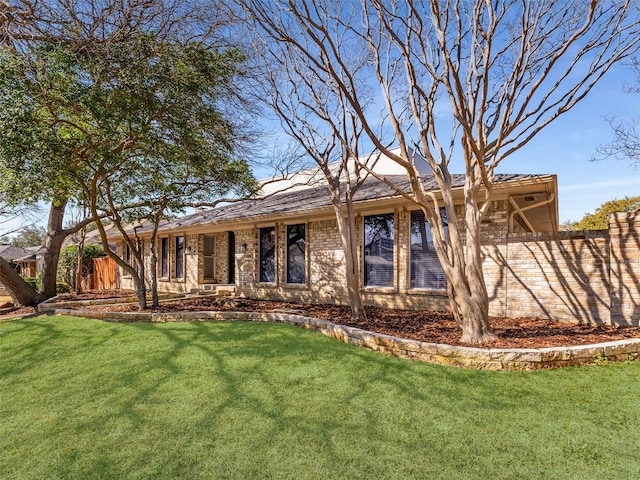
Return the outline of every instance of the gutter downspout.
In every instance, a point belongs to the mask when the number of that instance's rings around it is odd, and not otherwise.
[[[534,232],[535,230],[530,223],[522,213],[528,210],[549,204],[554,201],[555,197],[555,193],[551,193],[548,199],[538,203],[530,205],[525,207],[519,208],[511,196],[509,197],[509,201],[511,205],[516,209],[509,214],[508,229],[508,233],[513,233],[513,220],[516,214],[520,214],[522,219],[530,230],[530,231]]]

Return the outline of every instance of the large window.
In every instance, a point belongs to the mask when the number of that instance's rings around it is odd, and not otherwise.
[[[410,288],[422,288],[443,290],[447,288],[447,283],[446,276],[437,257],[434,247],[431,228],[422,211],[411,211],[411,234],[410,257]],[[447,224],[444,212],[445,211],[441,210],[441,217],[445,226],[445,235],[447,232]]]
[[[275,227],[259,228],[259,281],[268,283],[275,282]]]
[[[305,224],[287,225],[287,258],[286,265],[287,271],[286,273],[287,283],[294,284],[304,284],[306,281],[306,249],[305,228]]]
[[[215,275],[215,240],[214,236],[210,235],[204,235],[203,256],[204,263],[203,268],[203,276],[204,280],[210,281],[214,279]]]
[[[394,214],[371,215],[364,217],[364,286],[387,287],[392,287],[394,276]]]
[[[184,236],[176,236],[175,239],[175,279],[184,279]]]
[[[161,238],[160,243],[160,274],[161,278],[169,278],[169,238],[165,237],[166,238]]]

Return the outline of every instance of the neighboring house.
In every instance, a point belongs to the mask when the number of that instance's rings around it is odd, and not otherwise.
[[[10,245],[0,245],[0,257],[1,257],[14,265],[19,274],[24,277],[30,277],[35,278],[42,268],[39,267],[41,246],[23,248]]]
[[[232,291],[241,296],[311,303],[346,303],[348,298],[344,277],[343,254],[328,188],[323,185],[313,184],[305,188],[300,187],[254,200],[240,202],[196,213],[164,223],[159,229],[157,242],[159,290],[170,292]],[[365,303],[390,307],[444,309],[448,307],[446,278],[435,255],[429,226],[420,210],[411,202],[380,181],[370,177],[355,195],[356,220],[361,246],[359,260],[362,266],[362,292]],[[556,177],[552,175],[503,175],[497,175],[491,208],[482,221],[482,241],[505,243],[510,232],[556,232],[558,226]],[[464,175],[454,175],[452,180],[457,197],[461,203]],[[407,191],[409,187],[406,175],[384,175]],[[117,242],[117,253],[124,259],[128,259],[128,250],[121,239],[113,237],[109,240]],[[143,240],[145,259],[149,258],[148,230],[142,228],[137,231]],[[133,288],[133,282],[118,268],[120,288]],[[426,190],[438,190],[433,175],[424,175]]]

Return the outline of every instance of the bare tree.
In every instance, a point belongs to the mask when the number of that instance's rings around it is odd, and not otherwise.
[[[33,205],[17,204],[19,205],[8,204],[3,193],[0,191],[0,238],[3,241],[10,241],[9,236],[30,228],[35,228],[37,218],[40,213],[38,205]]]
[[[636,166],[640,164],[640,117],[636,117],[629,119],[625,119],[614,115],[606,118],[613,132],[614,136],[613,140],[609,143],[598,148],[593,160],[598,160],[612,157],[618,159],[629,160]],[[626,87],[626,93],[636,94],[640,94],[640,59],[634,58],[630,63],[630,65],[637,75],[636,84]]]
[[[366,315],[360,292],[361,284],[361,271],[358,259],[358,235],[353,202],[355,194],[368,176],[368,172],[361,167],[361,163],[371,163],[376,160],[370,155],[367,162],[361,158],[360,147],[363,134],[362,124],[339,89],[334,88],[331,79],[317,70],[311,75],[305,75],[308,69],[313,68],[304,57],[299,55],[296,48],[285,42],[263,42],[257,37],[255,47],[263,62],[266,91],[262,98],[276,113],[284,130],[303,150],[306,155],[314,160],[329,191],[344,255],[347,292],[353,318],[364,319]],[[364,68],[366,64],[366,54],[358,58],[352,57],[351,61],[354,69]]]
[[[332,83],[331,87],[339,91],[374,146],[406,170],[416,204],[421,207],[432,228],[437,255],[448,278],[450,306],[461,329],[463,342],[480,343],[495,338],[488,321],[488,296],[482,270],[480,221],[491,206],[495,169],[559,117],[585,98],[612,66],[636,53],[639,46],[638,6],[634,0],[549,2],[541,0],[462,1],[362,0],[358,3],[322,0],[296,1],[247,0],[244,5],[259,31],[272,42],[287,44],[301,60],[298,75]],[[455,158],[464,161],[463,215],[456,217],[451,165]],[[426,192],[411,151],[419,151],[429,164],[440,191]],[[380,92],[387,113],[382,117],[371,113],[370,92]],[[371,69],[354,69],[350,59],[360,56],[364,44]],[[447,214],[448,236],[440,214],[441,207]],[[388,148],[396,144],[399,153]],[[332,118],[327,124],[344,120]]]

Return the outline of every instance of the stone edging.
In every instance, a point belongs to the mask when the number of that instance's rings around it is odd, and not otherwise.
[[[89,300],[78,300],[58,301],[57,297],[53,297],[38,304],[37,309],[40,312],[52,312],[60,308],[71,309],[84,306],[104,306],[137,303],[138,299],[134,296],[127,297],[108,298]],[[161,302],[167,302],[186,297],[186,294],[163,294],[159,300]]]
[[[475,369],[500,370],[527,370],[634,360],[640,358],[640,339],[629,339],[589,345],[535,349],[489,349],[423,342],[380,334],[319,319],[295,314],[282,313],[232,312],[205,311],[201,312],[150,313],[139,312],[102,312],[59,308],[54,310],[53,314],[77,316],[115,322],[157,322],[216,321],[242,321],[284,323],[315,331],[350,344],[400,357],[433,363]]]

